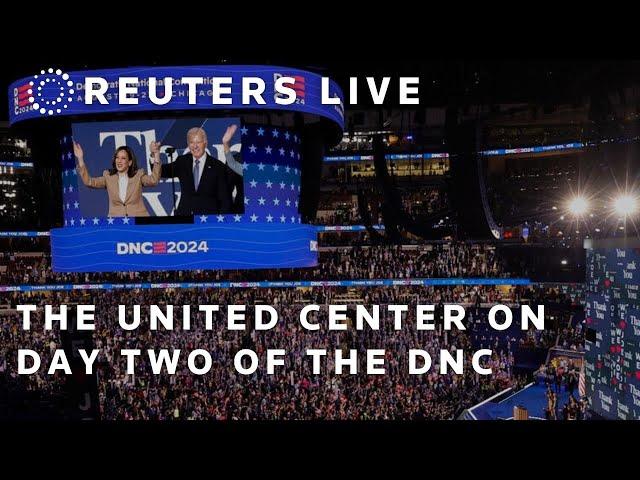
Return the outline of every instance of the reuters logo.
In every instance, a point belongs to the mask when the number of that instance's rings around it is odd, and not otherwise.
[[[50,68],[47,70],[41,70],[40,74],[36,74],[29,83],[29,87],[27,91],[28,96],[28,101],[36,111],[43,115],[49,115],[60,114],[64,110],[68,108],[68,104],[73,101],[72,96],[74,94],[73,83],[69,78],[68,74],[63,72],[59,69]]]

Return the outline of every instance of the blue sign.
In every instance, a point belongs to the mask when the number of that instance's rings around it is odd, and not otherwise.
[[[53,229],[51,233],[52,268],[54,272],[93,272],[212,269],[248,269],[302,267],[317,266],[317,229],[311,225],[246,224],[239,223],[234,225],[121,225],[111,228],[97,227]]]
[[[14,82],[9,86],[9,114],[10,124],[29,119],[68,115],[99,114],[113,112],[142,112],[166,110],[258,109],[291,111],[323,117],[335,122],[342,131],[344,124],[344,98],[342,90],[335,82],[329,79],[326,94],[328,98],[338,99],[338,104],[322,104],[322,76],[307,71],[286,67],[264,66],[224,66],[155,67],[136,67],[69,72],[65,73],[51,68]],[[84,103],[88,77],[105,80],[106,89],[103,93],[106,104],[94,99],[92,104]],[[264,82],[265,89],[261,96],[264,103],[260,103],[251,96],[247,104],[243,102],[243,93],[248,89],[243,79],[259,79]],[[280,77],[292,77],[296,82],[285,85],[296,92],[295,104],[281,105],[282,94],[276,90],[276,83]],[[166,104],[155,104],[150,97],[155,94],[160,98],[164,98],[170,88],[171,96]],[[197,78],[202,81],[192,87],[182,78]],[[122,88],[133,84],[136,93],[126,95]],[[157,80],[158,84],[152,93],[150,82]],[[166,77],[172,78],[171,85],[163,85]],[[133,102],[124,105],[125,97]],[[216,96],[227,101],[217,102]]]

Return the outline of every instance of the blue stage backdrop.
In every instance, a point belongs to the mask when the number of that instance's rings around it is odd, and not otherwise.
[[[166,169],[169,163],[181,155],[189,152],[187,145],[187,131],[193,127],[200,127],[205,130],[208,140],[207,152],[216,159],[225,159],[221,139],[227,127],[236,124],[238,128],[231,141],[231,150],[241,169],[241,127],[239,118],[204,119],[200,118],[133,121],[73,124],[73,139],[81,145],[84,151],[84,160],[90,175],[94,177],[102,176],[104,170],[111,169],[115,150],[123,145],[132,149],[138,164],[147,174],[151,175],[150,154],[150,142],[158,141],[162,142],[161,153],[162,166]],[[85,186],[74,171],[71,178],[67,174],[63,194],[77,192],[79,207],[75,209],[75,200],[66,199],[70,207],[64,212],[80,214],[80,218],[106,217],[108,212],[108,200],[106,190],[89,188]],[[146,208],[151,216],[162,216],[173,215],[175,206],[179,205],[180,197],[180,183],[177,179],[161,179],[157,186],[143,188],[143,195]],[[71,162],[70,167],[75,166],[75,159],[72,154]],[[176,150],[171,154],[167,154],[167,148]],[[171,199],[175,195],[175,202]]]

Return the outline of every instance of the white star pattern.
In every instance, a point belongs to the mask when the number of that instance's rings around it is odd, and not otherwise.
[[[283,182],[280,183],[280,188],[283,189],[284,189],[286,184]]]
[[[242,164],[243,171],[246,170],[248,170],[249,166],[249,164],[245,163]]]
[[[70,204],[68,202],[66,205],[67,210],[71,209],[70,208]]]
[[[70,221],[70,222],[72,226],[75,225],[75,220],[72,218]]]
[[[265,200],[262,196],[258,201],[259,201],[259,205],[265,205]]]
[[[200,218],[200,222],[202,223],[206,223],[208,218],[206,215],[201,215]]]
[[[265,167],[265,165],[261,162],[262,163],[258,164],[258,169],[261,171],[263,171]]]
[[[109,225],[112,225],[114,223],[114,219],[112,217],[108,217],[107,220]]]
[[[280,201],[277,197],[273,199],[273,202],[275,206],[278,206]]]
[[[241,216],[237,214],[237,215],[234,216],[234,221],[236,222],[240,222],[241,218]]]
[[[272,147],[268,146],[265,149],[265,150],[267,154],[271,154],[272,152]]]
[[[245,127],[242,127],[241,130],[241,135],[247,135],[248,131],[249,130]]]
[[[267,222],[272,222],[273,218],[270,214],[265,218],[267,218]]]
[[[268,188],[272,188],[272,183],[270,180],[266,182],[267,189]]]
[[[251,200],[249,198],[245,196],[244,199],[244,204],[247,205],[249,204],[249,200]]]
[[[256,146],[252,144],[249,148],[250,152],[252,153],[256,153],[257,148],[256,147]]]
[[[287,204],[285,205],[289,207],[291,204],[291,202],[288,198],[285,203]]]
[[[260,127],[260,128],[257,129],[257,132],[258,136],[263,136],[264,134],[264,129]]]
[[[281,156],[284,156],[285,155],[285,151],[284,148],[281,148],[278,150]]]
[[[219,215],[216,217],[218,222],[221,223],[219,222],[224,222],[224,217],[223,215]]]
[[[285,223],[286,222],[286,218],[283,214],[280,218],[281,223]]]
[[[290,153],[290,157],[293,158],[294,158],[295,153],[294,150],[291,150]]]
[[[83,226],[85,225],[86,221],[83,216],[80,220],[80,224]]]
[[[296,200],[295,203],[295,207],[298,207],[299,202]]]
[[[73,203],[75,204],[73,204],[75,209],[78,209],[79,208],[79,204],[76,200],[76,202]]]
[[[289,132],[288,131],[284,133],[286,134],[284,135],[286,140],[289,140],[290,136]]]
[[[292,191],[293,190],[295,189],[295,185],[292,183],[290,186]]]
[[[123,220],[123,224],[127,224],[128,226],[129,222],[129,217],[124,217]]]
[[[291,223],[295,223],[295,217],[292,216],[291,219]]]
[[[70,185],[68,188],[68,190],[70,193],[73,192],[73,186]]]
[[[273,166],[274,172],[277,171],[279,171],[279,166],[278,164],[274,164]]]
[[[99,223],[99,219],[96,217],[93,218],[93,223],[94,225],[98,225]]]
[[[251,189],[252,188],[256,188],[257,184],[257,180],[256,182],[253,178],[250,182]]]
[[[290,167],[288,166],[286,166],[285,171],[286,173],[290,173]]]
[[[294,135],[294,142],[297,142],[298,140],[298,139],[297,135]]]
[[[277,129],[274,129],[272,132],[272,134],[274,138],[278,138],[279,137],[279,133]]]
[[[67,193],[66,192],[66,187],[63,187],[63,194]]]
[[[252,214],[251,217],[250,216],[252,222],[257,222],[258,217],[254,214]]]

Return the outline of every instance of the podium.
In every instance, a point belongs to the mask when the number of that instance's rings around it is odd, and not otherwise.
[[[514,405],[513,416],[514,420],[527,420],[529,419],[528,410],[524,407],[520,405],[516,405],[515,407]]]

